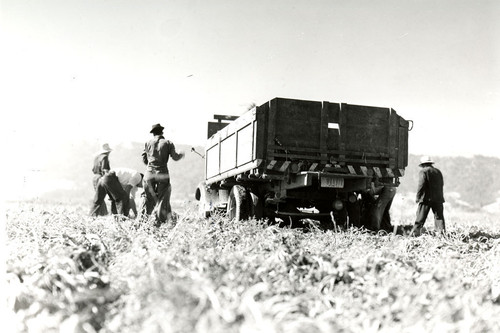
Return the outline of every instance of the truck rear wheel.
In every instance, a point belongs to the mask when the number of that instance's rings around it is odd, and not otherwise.
[[[260,197],[254,193],[251,192],[249,195],[250,197],[251,211],[249,215],[257,220],[261,220],[264,216],[264,206],[262,201]]]
[[[248,219],[249,218],[250,208],[251,203],[247,194],[246,190],[243,186],[239,185],[234,185],[229,194],[228,202],[227,207],[227,215],[229,219],[235,219],[236,221]]]

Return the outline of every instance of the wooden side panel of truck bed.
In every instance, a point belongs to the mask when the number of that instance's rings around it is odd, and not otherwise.
[[[267,124],[268,130],[266,159],[275,158],[284,158],[302,160],[316,160],[341,164],[354,164],[404,169],[407,165],[407,158],[408,122],[399,116],[393,109],[376,107],[324,102],[317,102],[283,99],[278,98],[269,102],[269,115]]]
[[[260,166],[262,162],[271,163],[275,161],[302,161],[308,163],[323,163],[369,167],[403,169],[407,166],[408,122],[398,115],[393,109],[376,107],[334,103],[277,98],[249,111],[208,139],[206,149],[206,179],[214,181],[233,176]]]
[[[256,108],[247,112],[243,115],[211,136],[207,141],[205,158],[206,160],[206,180],[215,178],[219,179],[236,175],[239,173],[247,171],[257,166],[256,153],[257,123],[257,115]]]

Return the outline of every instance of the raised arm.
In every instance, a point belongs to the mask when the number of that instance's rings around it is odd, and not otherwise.
[[[185,156],[185,153],[181,151],[177,152],[173,143],[171,143],[170,151],[170,155],[173,160],[176,161],[180,160],[181,159]]]

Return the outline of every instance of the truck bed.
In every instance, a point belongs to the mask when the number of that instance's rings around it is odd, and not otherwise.
[[[206,182],[210,183],[247,172],[258,174],[268,173],[280,175],[287,172],[314,171],[347,172],[352,175],[373,173],[381,177],[401,177],[408,162],[408,133],[409,123],[390,108],[280,98],[276,98],[247,112],[215,133],[208,139],[206,147]],[[225,125],[218,124],[219,128]]]

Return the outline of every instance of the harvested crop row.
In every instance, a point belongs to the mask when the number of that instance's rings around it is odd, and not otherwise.
[[[267,331],[272,332],[330,331],[335,330],[348,332],[437,330],[454,331],[460,328],[473,332],[500,330],[496,319],[500,314],[500,273],[496,264],[500,259],[500,231],[483,216],[472,216],[466,221],[455,220],[445,238],[427,234],[418,238],[389,234],[376,234],[356,229],[339,232],[280,228],[252,220],[237,223],[218,216],[202,221],[186,206],[176,225],[153,226],[153,222],[118,221],[110,217],[94,219],[85,217],[82,209],[19,206],[8,211],[7,235],[9,300],[19,331],[56,331],[62,327],[85,332],[136,332],[140,331],[201,332]]]

